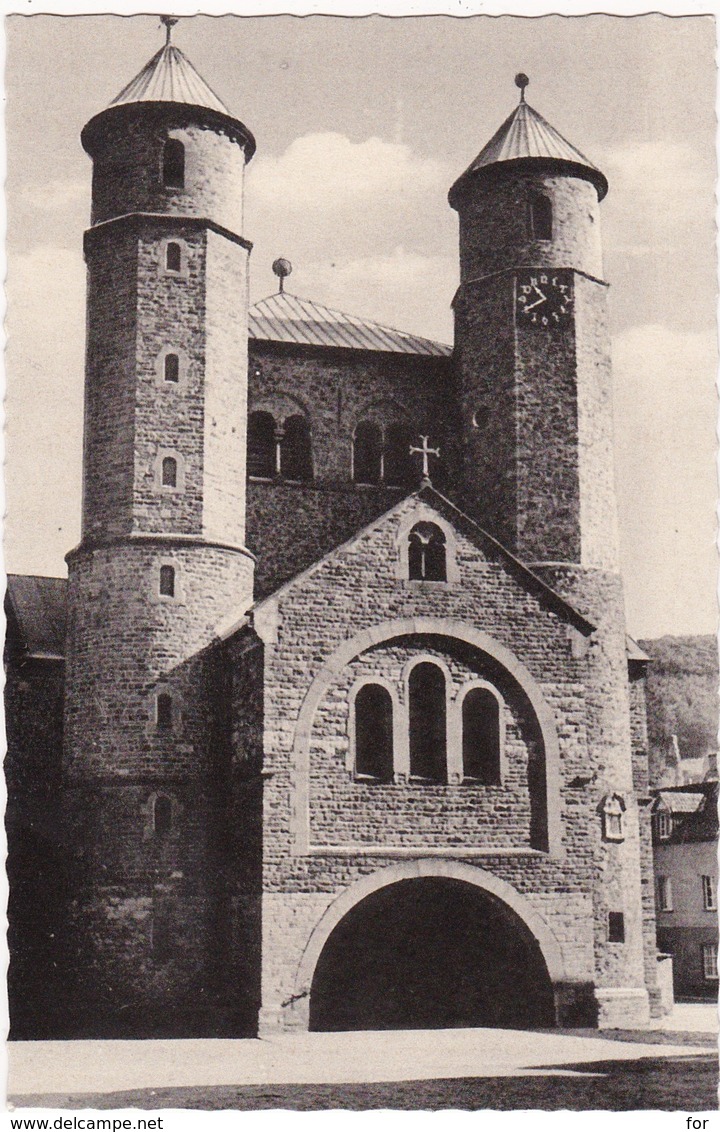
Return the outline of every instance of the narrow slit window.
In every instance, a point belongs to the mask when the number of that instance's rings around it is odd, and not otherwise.
[[[173,920],[172,910],[164,900],[156,900],[153,910],[152,925],[152,958],[157,963],[167,963],[172,956]]]
[[[625,925],[623,912],[608,912],[608,941],[616,943],[625,943]]]
[[[411,776],[433,782],[443,783],[447,781],[446,689],[445,675],[437,665],[430,662],[421,662],[412,669],[409,680],[409,720],[410,770]]]
[[[166,270],[173,272],[180,272],[182,268],[182,257],[181,246],[175,242],[169,242],[166,247]]]
[[[708,875],[703,875],[701,879],[702,881],[703,905],[705,911],[715,911],[717,908],[717,896],[716,892],[717,886],[717,881],[715,877]]]
[[[176,384],[179,382],[179,374],[180,370],[179,363],[179,356],[174,353],[169,353],[165,356],[164,363],[164,380],[169,383]]]
[[[391,695],[385,687],[375,684],[366,684],[359,690],[355,699],[355,773],[357,778],[385,782],[391,781],[393,774],[393,709]]]
[[[499,704],[495,695],[488,688],[473,688],[466,695],[462,704],[463,753],[463,772],[464,778],[476,781],[484,785],[495,785],[500,783],[500,717]]]
[[[175,568],[170,565],[162,565],[160,568],[159,591],[162,596],[175,597]]]
[[[156,719],[158,731],[162,731],[166,732],[172,730],[173,716],[173,708],[171,695],[167,693],[160,693],[157,698],[156,707]]]
[[[657,884],[657,902],[658,910],[662,912],[668,912],[673,910],[673,904],[672,885],[671,878],[667,876],[659,876]]]
[[[156,836],[164,836],[170,833],[172,828],[172,804],[171,799],[164,795],[159,795],[155,800],[153,810],[153,823]]]
[[[163,154],[163,182],[166,187],[173,188],[183,188],[185,179],[185,148],[182,142],[177,139],[169,138],[165,143]]]
[[[177,488],[177,460],[173,457],[165,457],[162,461],[162,486],[166,487]]]
[[[548,197],[538,194],[531,199],[530,206],[530,216],[531,238],[535,240],[551,241],[553,234],[553,226],[552,203]]]

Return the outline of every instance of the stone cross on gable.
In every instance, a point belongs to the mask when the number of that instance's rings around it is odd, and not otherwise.
[[[428,456],[432,455],[439,457],[440,453],[440,448],[429,448],[429,437],[421,434],[420,438],[422,442],[420,447],[412,446],[409,448],[410,454],[421,454],[423,458],[423,479],[430,481],[429,468]]]

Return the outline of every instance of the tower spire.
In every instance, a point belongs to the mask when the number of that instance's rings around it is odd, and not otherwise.
[[[178,22],[178,18],[176,17],[166,15],[162,15],[160,18],[161,23],[165,26],[166,32],[166,47],[171,44],[172,29]]]

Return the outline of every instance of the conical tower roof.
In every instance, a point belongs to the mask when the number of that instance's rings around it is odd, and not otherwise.
[[[203,107],[230,116],[229,110],[215,94],[182,51],[168,41],[112,101],[109,106],[124,105],[141,102],[171,102]]]
[[[594,183],[601,201],[608,191],[607,181],[603,173],[557,131],[547,120],[524,100],[524,87],[519,105],[513,111],[450,190],[450,202],[453,204],[461,187],[476,175],[490,169],[495,170],[500,166],[538,165],[551,166],[558,164],[567,172],[584,177]]]

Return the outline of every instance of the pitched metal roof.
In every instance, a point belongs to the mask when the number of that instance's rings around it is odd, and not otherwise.
[[[286,292],[281,292],[257,302],[249,311],[249,334],[252,339],[269,341],[430,356],[451,356],[451,346],[382,326],[376,323],[335,311],[320,304],[299,298]]]
[[[115,106],[141,102],[172,102],[204,107],[232,117],[229,111],[204,80],[180,49],[169,43],[156,53],[139,73],[109,104]]]
[[[596,185],[600,200],[606,195],[608,187],[606,179],[600,170],[569,142],[536,110],[523,100],[508,117],[451,189],[451,195],[458,184],[481,170],[504,163],[529,160],[558,161],[584,169],[588,178]]]
[[[673,813],[695,813],[705,801],[705,797],[704,793],[679,792],[678,793],[659,790],[657,796],[659,801],[665,808]]]
[[[65,650],[67,580],[62,578],[16,575],[10,574],[7,579],[7,600],[17,623],[23,649],[28,656],[45,659],[63,659]]]

